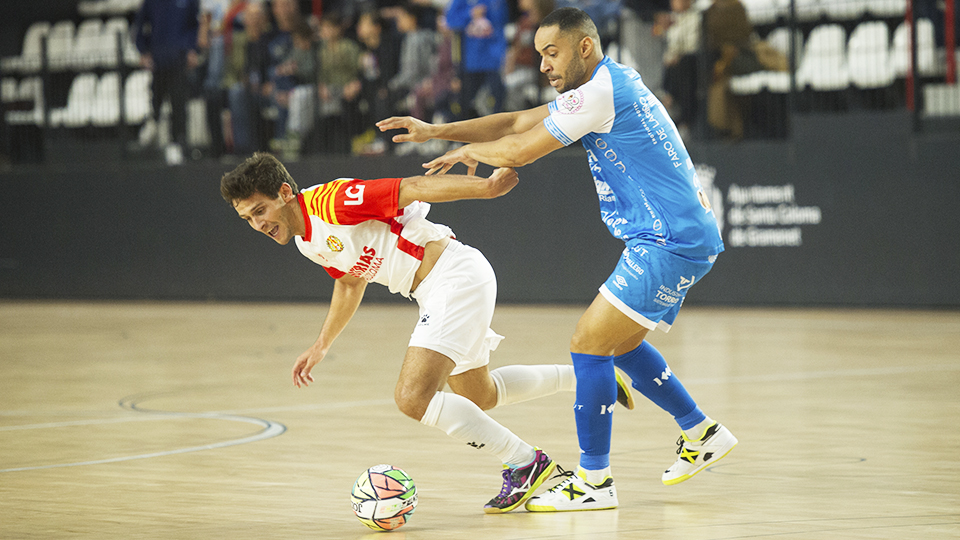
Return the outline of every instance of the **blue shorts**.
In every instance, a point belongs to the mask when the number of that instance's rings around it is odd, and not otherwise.
[[[659,329],[668,332],[676,317],[689,288],[705,276],[713,266],[716,256],[703,260],[689,259],[650,245],[633,245],[625,249],[615,270],[600,288],[601,295],[623,313],[642,326],[650,330]]]

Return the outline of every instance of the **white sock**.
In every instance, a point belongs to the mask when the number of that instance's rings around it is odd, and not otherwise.
[[[497,407],[521,402],[551,395],[560,391],[576,391],[576,381],[573,365],[511,365],[498,368],[490,372],[497,390]]]
[[[488,452],[496,456],[504,463],[512,467],[529,463],[534,459],[535,453],[533,447],[522,440],[506,428],[491,418],[469,399],[453,393],[436,392],[420,422],[425,425],[438,428],[454,438],[468,445]]]
[[[588,470],[578,466],[577,474],[588,483],[597,486],[603,484],[608,477],[612,477],[611,470],[609,466],[601,470]]]
[[[687,439],[691,441],[698,441],[703,436],[706,429],[715,422],[709,417],[705,416],[705,419],[690,429],[682,430]]]

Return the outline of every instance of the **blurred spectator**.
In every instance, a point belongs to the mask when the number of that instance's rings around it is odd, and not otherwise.
[[[318,90],[320,113],[320,123],[318,130],[321,151],[336,153],[348,153],[350,149],[350,142],[359,129],[359,99],[362,86],[361,79],[360,48],[355,42],[344,36],[343,22],[336,12],[327,12],[320,21],[319,78]]]
[[[202,83],[201,90],[206,106],[206,119],[211,138],[210,154],[219,158],[224,152],[224,137],[222,112],[225,106],[225,98],[222,86],[225,64],[225,29],[228,23],[227,16],[237,5],[245,3],[241,0],[201,0],[200,5],[201,10],[198,35],[198,48],[201,58]]]
[[[461,102],[464,118],[472,118],[478,115],[473,103],[481,87],[487,87],[494,99],[493,112],[502,112],[505,93],[505,89],[501,76],[502,63],[506,53],[506,42],[504,30],[508,20],[508,8],[505,0],[452,0],[447,11],[447,23],[452,30],[461,33],[461,79],[462,85]]]
[[[388,83],[393,114],[409,113],[411,107],[414,88],[430,76],[435,60],[437,42],[435,32],[419,28],[418,8],[408,2],[399,6],[395,13],[397,29],[402,35],[399,64],[399,71]]]
[[[289,58],[293,49],[293,31],[303,22],[297,0],[271,0],[271,9],[276,28],[269,38],[269,67],[268,71],[269,83],[266,89],[270,97],[270,107],[269,114],[274,117],[274,138],[281,138],[285,135],[286,125],[286,117],[280,114],[286,115],[287,110],[286,106],[281,106],[280,101],[286,103],[290,93],[296,84],[295,78],[291,75],[278,73],[275,69]]]
[[[623,4],[621,28],[619,33],[621,41],[621,62],[634,67],[640,74],[645,85],[655,94],[660,95],[663,89],[664,64],[663,59],[666,46],[665,33],[671,18],[671,0],[625,0]]]
[[[460,90],[460,84],[453,59],[454,51],[454,34],[447,26],[444,15],[438,15],[436,24],[439,36],[438,48],[434,60],[434,65],[429,77],[415,87],[413,105],[410,112],[416,118],[437,123],[445,123],[453,118],[454,113],[452,109]]]
[[[743,137],[743,116],[739,105],[730,92],[729,81],[732,76],[748,73],[759,68],[750,39],[753,30],[744,6],[739,0],[715,0],[705,13],[706,39],[707,45],[713,64],[711,85],[708,90],[707,111],[707,122],[720,136],[738,140]]]
[[[261,124],[262,110],[269,97],[268,73],[269,59],[267,36],[269,29],[268,17],[263,2],[250,1],[243,12],[244,31],[232,32],[232,45],[225,71],[223,85],[227,88],[234,153],[244,155],[265,147],[263,130]]]
[[[702,13],[693,6],[693,0],[671,0],[672,14],[672,22],[666,32],[666,50],[663,57],[664,71],[663,81],[665,93],[662,100],[684,138],[696,123],[698,99],[697,89],[698,73],[698,60],[702,22]]]
[[[361,94],[361,110],[363,114],[360,124],[367,127],[353,143],[353,153],[358,154],[380,154],[386,150],[389,137],[372,126],[377,121],[391,116],[387,83],[399,70],[400,37],[395,33],[385,28],[383,20],[377,11],[369,10],[363,12],[357,20],[356,33],[363,47],[361,58],[362,87]]]
[[[540,58],[534,44],[534,36],[543,17],[553,11],[555,4],[554,0],[519,0],[518,6],[522,13],[516,24],[516,31],[505,57],[504,74],[504,82],[506,89],[506,109],[512,111],[525,110],[541,103],[540,94],[545,85],[545,77],[539,72]]]
[[[149,144],[157,132],[157,123],[163,101],[169,98],[171,106],[172,140],[165,150],[165,157],[168,164],[180,164],[183,160],[183,151],[186,139],[187,70],[195,68],[200,61],[196,50],[198,34],[199,7],[198,0],[182,0],[175,2],[160,0],[144,0],[135,18],[133,32],[135,43],[141,55],[141,64],[152,72],[152,97],[153,117],[149,119],[141,132],[141,143]]]
[[[316,94],[315,85],[318,75],[318,62],[317,53],[314,49],[314,32],[306,21],[301,20],[291,33],[293,46],[288,55],[274,70],[277,77],[290,81],[292,89],[288,91],[281,89],[287,85],[279,85],[274,91],[274,103],[278,110],[275,131],[275,138],[271,143],[271,149],[289,159],[294,159],[298,156],[302,139],[314,126]]]

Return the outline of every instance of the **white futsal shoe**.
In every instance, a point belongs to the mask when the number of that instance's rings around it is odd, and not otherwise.
[[[612,477],[608,477],[599,485],[594,485],[586,482],[584,471],[579,468],[576,474],[572,471],[562,471],[558,476],[567,477],[561,482],[542,495],[530,498],[525,505],[526,510],[530,512],[556,512],[612,509],[618,506],[617,494]]]
[[[679,456],[676,462],[662,474],[662,482],[666,485],[674,485],[689,479],[704,469],[714,464],[729,453],[738,443],[737,438],[725,427],[718,423],[714,423],[706,428],[702,436],[696,440],[689,440],[684,433],[677,442],[678,446],[677,452]]]

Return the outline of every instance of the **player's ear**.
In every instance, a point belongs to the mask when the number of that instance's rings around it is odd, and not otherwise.
[[[592,55],[595,44],[592,38],[588,36],[584,36],[581,40],[579,46],[579,52],[582,58],[587,58]]]
[[[286,203],[296,198],[296,194],[293,191],[292,187],[288,183],[284,182],[281,186],[279,193],[280,198]]]

